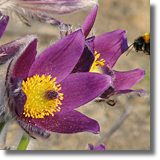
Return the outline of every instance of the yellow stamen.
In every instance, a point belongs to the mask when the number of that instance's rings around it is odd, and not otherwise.
[[[100,53],[96,53],[98,52],[96,51],[93,53],[95,54],[95,58],[93,63],[91,67],[89,72],[94,72],[99,73],[99,66],[104,66],[104,64],[105,60],[103,58],[99,60],[98,60],[100,57]]]
[[[24,107],[24,111],[23,113],[25,117],[40,118],[44,118],[44,116],[48,116],[50,115],[54,116],[54,113],[52,113],[57,111],[60,112],[61,107],[60,109],[59,105],[63,105],[62,104],[60,100],[63,100],[63,93],[59,93],[59,92],[61,89],[60,85],[56,85],[56,81],[55,83],[56,78],[52,78],[49,74],[49,76],[44,76],[43,74],[40,78],[39,75],[36,75],[30,78],[27,78],[27,81],[23,81],[22,84],[22,89],[26,95],[27,96],[27,100]]]

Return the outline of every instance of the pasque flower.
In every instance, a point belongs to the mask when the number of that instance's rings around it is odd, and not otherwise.
[[[5,15],[3,15],[0,11],[0,38],[1,38],[5,30],[9,20],[9,16]]]
[[[92,100],[98,96],[112,84],[112,80],[110,76],[96,73],[76,73],[70,74],[81,56],[84,48],[85,40],[81,29],[65,37],[44,51],[35,59],[36,55],[36,48],[37,40],[36,38],[32,39],[25,49],[17,59],[12,59],[8,67],[8,72],[6,78],[6,95],[10,111],[21,127],[31,135],[37,134],[47,138],[50,134],[45,130],[61,133],[74,133],[88,131],[96,134],[99,133],[99,124],[94,120],[87,117],[74,109],[79,107]]]
[[[48,23],[54,25],[56,24],[57,25],[64,23],[51,17],[51,15],[57,15],[69,13],[82,9],[86,9],[86,8],[95,6],[98,3],[97,0],[53,0],[2,0],[2,2],[0,2],[0,9],[10,11],[15,13],[24,24],[30,25],[30,24],[29,20],[31,19],[45,23]]]
[[[102,144],[99,145],[95,147],[91,144],[88,144],[88,145],[91,151],[92,150],[106,150],[106,147]]]
[[[95,36],[87,38],[93,26],[96,16],[98,8],[98,6],[96,6],[90,13],[85,20],[82,26],[83,33],[86,38],[86,45],[83,53],[80,60],[79,61],[73,71],[74,73],[79,72],[96,72],[98,73],[110,75],[113,79],[113,86],[111,86],[100,96],[103,98],[108,98],[113,95],[118,94],[134,93],[138,95],[138,96],[142,96],[149,95],[143,90],[131,90],[130,88],[132,87],[142,79],[145,75],[145,71],[142,69],[134,69],[136,70],[122,72],[116,71],[112,69],[118,59],[128,48],[127,42],[127,38],[125,34],[127,32],[124,30],[116,30],[111,32],[105,33],[96,37]]]

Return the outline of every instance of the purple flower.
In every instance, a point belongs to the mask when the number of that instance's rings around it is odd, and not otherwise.
[[[98,73],[110,75],[113,79],[113,86],[109,87],[101,96],[103,98],[108,98],[112,95],[119,94],[134,93],[138,95],[139,96],[144,96],[149,95],[143,90],[134,90],[134,91],[130,89],[132,87],[142,79],[145,75],[145,71],[142,69],[138,69],[131,71],[122,72],[116,71],[112,69],[118,59],[128,48],[126,34],[125,36],[126,31],[122,30],[117,30],[100,35],[96,37],[91,37],[87,38],[91,30],[95,20],[98,8],[98,6],[96,6],[90,13],[85,20],[82,26],[83,33],[86,38],[86,43],[83,54],[82,54],[81,58],[77,64],[73,71],[73,73],[80,72],[96,72]]]
[[[87,117],[74,109],[75,109],[83,105],[96,98],[112,84],[112,80],[110,76],[102,74],[92,73],[82,73],[70,74],[81,56],[84,48],[85,40],[81,29],[65,37],[43,52],[35,59],[36,55],[36,48],[37,40],[35,39],[28,45],[18,59],[11,61],[8,70],[11,70],[11,74],[7,78],[6,88],[7,92],[9,107],[13,115],[21,127],[31,135],[37,134],[47,138],[50,134],[45,130],[61,133],[68,133],[66,134],[88,131],[96,134],[100,131],[99,125],[96,121]]]
[[[1,38],[5,30],[9,20],[9,16],[5,15],[3,15],[0,11],[0,38]]]
[[[102,144],[99,145],[95,147],[91,144],[88,144],[88,145],[91,151],[92,150],[106,150],[106,147]]]
[[[86,9],[86,8],[95,6],[97,4],[97,0],[54,0],[8,0],[4,0],[0,5],[0,9],[8,10],[15,13],[24,24],[30,25],[29,20],[30,19],[34,19],[34,20],[46,23],[53,24],[59,24],[64,23],[51,17],[49,15],[64,14],[70,13],[81,9]]]
[[[30,36],[23,37],[8,43],[0,46],[0,64],[1,70],[0,77],[1,75],[0,81],[1,85],[0,94],[0,121],[4,121],[5,119],[9,119],[10,115],[8,109],[10,108],[6,107],[5,107],[7,103],[4,95],[6,92],[5,90],[7,85],[10,84],[10,78],[8,78],[11,73],[11,71],[18,57],[20,57],[21,53],[23,53],[26,49],[27,46],[33,41],[38,38],[34,35],[30,35]],[[4,115],[5,117],[2,116]],[[7,76],[4,76],[5,75]]]
[[[95,72],[98,67],[98,66],[102,66],[107,65],[111,68],[113,68],[114,65],[119,57],[125,52],[128,47],[127,42],[127,38],[124,30],[117,30],[100,35],[96,37],[87,37],[89,34],[91,30],[95,20],[98,8],[98,6],[96,6],[90,13],[85,20],[82,26],[82,28],[85,38],[86,36],[85,45],[84,51],[80,60],[82,65],[76,66],[76,67],[73,72],[85,72],[90,71],[90,72],[94,71]],[[86,66],[88,67],[84,67],[84,63]],[[88,64],[85,63],[88,62]],[[88,59],[89,61],[86,60]]]
[[[96,61],[100,66],[105,65],[107,65],[112,68],[116,62],[119,57],[125,52],[128,47],[127,42],[127,38],[124,30],[117,30],[110,32],[100,35],[96,37],[93,37],[93,44],[89,44],[87,45],[91,48],[91,52],[93,49],[94,53],[94,58],[95,56]],[[82,29],[85,37],[86,37],[88,36],[90,31],[91,31],[93,25],[96,18],[98,7],[97,5],[90,13],[85,20],[82,26]],[[97,66],[93,67],[92,65],[92,69],[95,69],[96,67]],[[86,40],[87,42],[88,38],[86,39]]]

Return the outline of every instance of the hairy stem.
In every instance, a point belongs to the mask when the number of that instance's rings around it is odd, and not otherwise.
[[[20,142],[18,147],[17,150],[26,150],[27,147],[29,143],[30,139],[27,135],[23,135]]]

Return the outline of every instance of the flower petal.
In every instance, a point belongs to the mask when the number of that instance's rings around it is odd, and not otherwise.
[[[116,62],[119,57],[125,52],[128,47],[127,42],[127,38],[125,34],[127,32],[124,30],[117,30],[110,32],[97,36],[94,41],[95,46],[95,50],[102,55],[99,57],[102,58],[105,60],[105,64],[107,64],[112,68]]]
[[[33,39],[23,52],[16,62],[16,63],[13,70],[12,75],[12,77],[17,76],[17,77],[21,77],[22,79],[26,79],[28,75],[29,70],[32,64],[35,60],[36,55],[37,51],[36,52],[37,43],[37,39]]]
[[[45,118],[43,119],[33,119],[34,123],[38,124],[36,125],[46,130],[53,131],[51,132],[63,133],[72,134],[70,133],[85,132],[83,131],[91,132],[95,134],[98,134],[100,130],[100,128],[98,122],[94,120],[89,118],[77,111],[73,110],[69,110],[68,112],[64,112],[62,113],[60,112],[54,115],[54,117],[50,116],[45,116]]]
[[[16,110],[12,112],[15,112],[19,117],[22,114],[24,106],[26,102],[27,98],[25,94],[21,88],[23,79],[19,77],[13,77],[15,78],[11,79],[11,93],[9,98],[12,100],[13,98],[13,103],[11,104],[10,105],[11,110],[14,109]],[[12,108],[13,107],[15,108]]]
[[[5,15],[3,15],[0,11],[0,38],[1,38],[5,30],[9,20],[9,16]]]
[[[30,35],[30,36],[23,37],[8,43],[0,46],[0,65],[5,63],[14,56],[16,55],[15,59],[20,56],[29,44],[36,39],[38,38],[34,35]]]
[[[126,90],[122,90],[116,91],[112,93],[113,95],[117,94],[115,95],[122,94],[129,94],[136,95],[140,97],[144,97],[144,98],[149,96],[149,94],[145,91],[141,89],[135,90],[128,89]]]
[[[72,73],[81,72],[89,72],[90,68],[91,67],[94,60],[94,56],[93,47],[91,46],[95,45],[93,43],[94,38],[93,38],[89,40],[87,40],[85,45],[84,50],[78,62],[74,68],[72,72]]]
[[[81,30],[79,30],[75,32],[69,35],[68,35],[56,43],[52,46],[47,49],[42,53],[40,54],[32,65],[29,72],[29,77],[30,77],[36,74],[40,75],[40,76],[44,74],[46,75],[50,75],[54,78],[55,77],[57,77],[56,82],[58,82],[62,80],[71,73],[71,72],[77,63],[79,59],[82,54],[84,47],[85,42],[84,37]]]
[[[113,79],[113,87],[110,87],[104,92],[99,96],[102,98],[106,98],[112,95],[119,94],[125,94],[132,93],[132,92],[136,94],[141,97],[142,96],[147,96],[147,94],[146,92],[142,90],[142,93],[141,90],[133,90],[129,89],[131,88],[142,79],[145,75],[145,71],[142,69],[138,69],[130,71],[123,72],[115,71],[110,68],[106,65],[107,66],[101,67],[102,74],[106,74],[111,76]]]
[[[99,145],[95,147],[91,144],[88,144],[88,145],[91,151],[92,150],[106,150],[106,147],[102,144]]]
[[[82,26],[82,29],[85,37],[87,37],[93,26],[96,18],[98,7],[98,6],[97,4],[94,8],[89,14],[85,20]]]
[[[115,76],[115,78],[113,82],[114,87],[114,91],[118,90],[122,90],[129,89],[132,87],[141,80],[142,80],[145,75],[145,71],[144,70],[139,68],[139,69],[134,70],[130,71],[123,72],[115,71],[114,70]]]
[[[89,73],[83,72],[84,73],[72,74],[71,74],[61,82],[61,87],[62,87],[61,91],[64,95],[64,99],[62,101],[61,112],[64,111],[74,109],[87,103],[97,97],[104,91],[112,84],[112,80],[110,76],[102,74],[93,73]]]
[[[36,138],[33,136],[38,135],[44,138],[48,138],[50,137],[50,133],[46,131],[38,126],[35,126],[34,121],[33,123],[32,119],[28,118],[20,119],[22,118],[16,117],[16,120],[17,122],[22,128],[23,129],[33,138]]]

